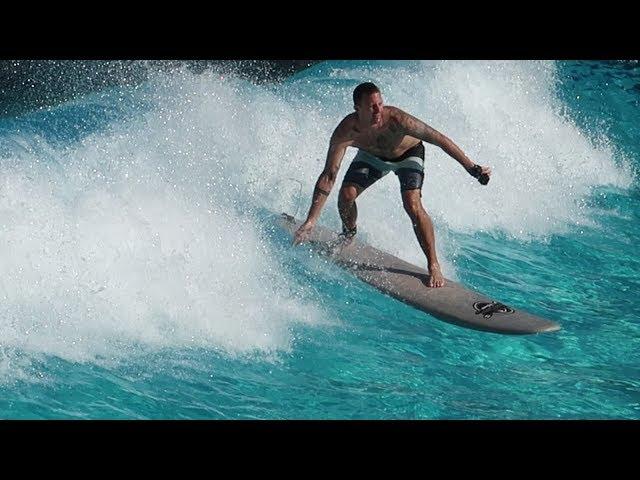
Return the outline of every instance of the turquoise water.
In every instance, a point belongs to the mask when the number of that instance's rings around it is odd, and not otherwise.
[[[640,412],[640,309],[634,300],[640,290],[640,264],[634,246],[639,233],[640,67],[637,62],[340,62],[323,62],[276,85],[260,85],[212,72],[160,72],[141,85],[108,89],[48,109],[0,120],[0,269],[0,418],[162,419],[636,419]],[[278,229],[272,211],[305,215],[313,185],[322,167],[331,130],[350,109],[352,87],[368,79],[380,84],[386,103],[402,107],[451,137],[474,161],[493,166],[492,183],[482,188],[437,147],[427,148],[429,170],[424,187],[424,203],[435,223],[438,253],[446,276],[508,303],[562,324],[559,333],[511,337],[467,330],[439,321],[377,292],[303,246],[292,250],[289,238]],[[417,264],[424,260],[402,208],[395,177],[387,176],[359,200],[359,235],[372,244]],[[337,230],[336,187],[320,221]],[[340,176],[356,152],[348,151]]]

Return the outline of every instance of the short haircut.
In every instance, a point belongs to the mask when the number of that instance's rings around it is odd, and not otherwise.
[[[354,90],[353,93],[353,97],[354,105],[357,105],[362,97],[365,95],[369,95],[375,93],[380,93],[379,89],[374,83],[368,82],[359,84]]]

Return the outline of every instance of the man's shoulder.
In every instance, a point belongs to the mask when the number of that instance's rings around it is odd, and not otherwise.
[[[357,120],[357,115],[354,111],[344,117],[341,121],[338,126],[340,127],[342,126],[350,128],[352,128],[355,124]]]
[[[390,117],[395,119],[399,119],[403,118],[408,114],[405,111],[397,107],[389,105],[388,104],[385,108],[390,112]]]
[[[356,124],[357,118],[356,113],[351,113],[346,116],[340,121],[335,130],[335,134],[341,137],[349,137],[353,131]]]

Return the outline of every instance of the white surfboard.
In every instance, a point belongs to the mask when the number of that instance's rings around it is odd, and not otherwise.
[[[430,275],[426,270],[361,242],[356,237],[345,247],[336,233],[316,224],[309,241],[316,251],[324,255],[362,280],[388,295],[404,302],[441,320],[467,328],[502,334],[530,334],[557,331],[561,327],[556,323],[530,314],[492,299],[482,294],[469,289],[459,283],[446,279],[446,285],[437,289],[426,286]],[[284,212],[280,217],[280,223],[292,236],[302,223]]]

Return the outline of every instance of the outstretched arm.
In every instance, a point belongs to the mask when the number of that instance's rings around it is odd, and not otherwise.
[[[422,121],[399,109],[396,109],[396,118],[398,122],[404,130],[406,134],[435,145],[439,147],[462,165],[469,174],[477,178],[479,182],[485,185],[488,183],[491,172],[490,167],[484,167],[476,164],[468,158],[462,150],[450,139]]]
[[[314,188],[310,210],[305,221],[295,233],[293,242],[294,246],[307,240],[319,217],[322,209],[335,183],[339,169],[347,148],[352,143],[341,135],[341,127],[339,126],[333,134],[331,139],[326,161],[325,166],[318,179]]]

